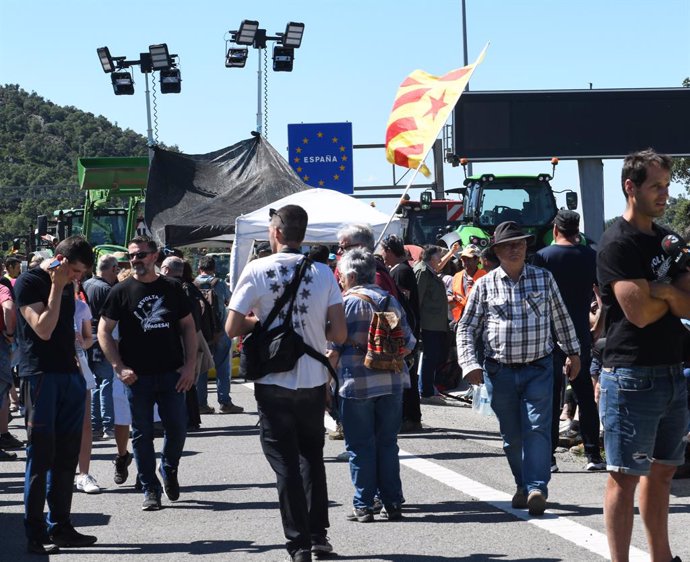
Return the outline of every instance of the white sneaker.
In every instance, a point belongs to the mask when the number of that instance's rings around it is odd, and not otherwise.
[[[101,490],[96,481],[94,477],[89,474],[84,474],[77,477],[76,483],[76,487],[78,491],[82,491],[88,494],[95,494],[100,493]]]

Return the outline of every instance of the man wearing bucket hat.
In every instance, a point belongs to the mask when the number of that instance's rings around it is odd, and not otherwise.
[[[518,489],[512,499],[512,508],[521,509],[528,508],[531,515],[542,515],[545,509],[550,477],[552,397],[553,377],[552,352],[554,347],[553,332],[567,356],[564,371],[573,378],[580,369],[579,354],[580,347],[573,324],[551,273],[525,263],[528,234],[523,233],[515,222],[509,221],[497,225],[493,247],[501,265],[477,281],[469,297],[457,331],[459,363],[468,382],[474,384],[485,383],[491,397],[491,406],[498,418],[505,452]],[[475,340],[481,336],[483,340],[485,357],[483,370],[477,359]]]

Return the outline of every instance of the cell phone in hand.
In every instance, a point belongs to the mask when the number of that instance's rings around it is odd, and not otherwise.
[[[61,265],[62,262],[58,259],[56,259],[52,261],[48,267],[48,269],[52,269],[57,267]]]

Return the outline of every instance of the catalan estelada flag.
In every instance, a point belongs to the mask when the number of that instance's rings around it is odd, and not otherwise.
[[[433,76],[421,70],[415,70],[402,82],[398,90],[388,122],[386,133],[386,155],[388,162],[408,168],[418,168],[425,176],[430,177],[430,171],[422,161],[425,157],[469,81],[474,70],[483,60],[488,43],[473,64],[449,72],[442,76]]]

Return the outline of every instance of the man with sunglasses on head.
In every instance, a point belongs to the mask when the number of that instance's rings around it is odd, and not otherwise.
[[[269,374],[255,380],[254,386],[259,415],[261,444],[266,458],[276,474],[282,524],[291,560],[295,562],[311,562],[313,553],[317,556],[330,554],[333,548],[325,534],[329,526],[327,485],[323,458],[324,436],[324,416],[326,407],[328,370],[316,359],[306,354],[300,357],[292,370]],[[305,259],[299,250],[309,221],[306,211],[298,205],[287,205],[277,210],[271,209],[268,236],[274,254],[251,262],[243,270],[231,297],[225,329],[230,338],[252,332],[257,321],[264,323]],[[326,264],[309,262],[298,287],[290,319],[296,332],[317,352],[325,353],[328,341],[343,343],[347,336],[342,297],[332,272]],[[286,304],[268,328],[275,328],[284,322],[290,305]],[[256,316],[247,316],[252,310]]]
[[[179,499],[178,467],[186,436],[187,418],[185,395],[194,382],[197,343],[195,326],[189,302],[179,281],[158,274],[155,268],[158,252],[155,242],[145,236],[137,236],[128,243],[128,254],[133,272],[131,276],[113,287],[104,304],[98,329],[99,344],[119,379],[125,384],[132,415],[132,443],[140,481],[144,491],[143,511],[155,511],[161,508],[161,484],[156,474],[156,457],[154,448],[153,405],[157,403],[165,434],[158,472],[163,480],[163,490],[170,501]],[[119,332],[119,343],[113,337],[113,331],[117,323]]]

